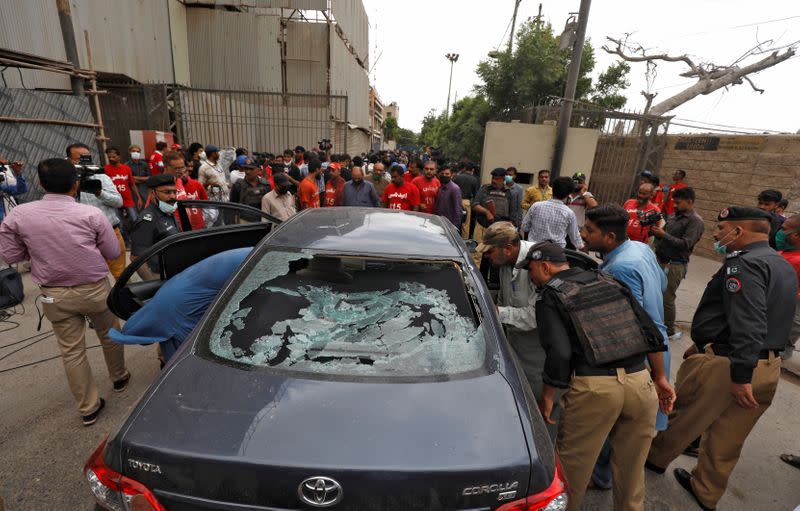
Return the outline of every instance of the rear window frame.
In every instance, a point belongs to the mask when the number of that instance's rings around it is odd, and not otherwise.
[[[487,330],[493,322],[487,320],[486,313],[481,307],[481,300],[472,293],[480,292],[481,287],[471,282],[469,266],[464,262],[449,258],[417,256],[411,258],[399,255],[379,255],[318,249],[303,249],[295,247],[263,244],[253,251],[215,300],[204,316],[193,342],[192,353],[200,358],[223,366],[246,371],[261,372],[282,377],[313,380],[370,383],[423,383],[451,381],[474,378],[490,375],[499,370],[499,350],[497,344],[498,335]],[[310,251],[313,255],[356,258],[364,260],[418,262],[426,264],[439,264],[454,265],[461,275],[465,294],[470,305],[478,328],[482,330],[484,345],[484,359],[480,366],[472,370],[450,374],[404,376],[370,375],[353,375],[322,373],[315,373],[301,370],[248,364],[219,356],[211,350],[211,337],[214,329],[228,303],[258,262],[270,251],[305,253]]]

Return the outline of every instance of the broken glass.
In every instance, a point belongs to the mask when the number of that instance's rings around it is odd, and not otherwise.
[[[265,254],[225,305],[210,335],[209,350],[214,356],[248,365],[313,373],[367,376],[431,376],[456,374],[478,369],[483,365],[485,353],[483,333],[472,314],[461,273],[451,264],[436,263],[412,264],[402,261],[369,265],[364,259],[320,257],[309,253],[272,251]],[[310,271],[315,264],[322,265],[324,260],[324,271]]]

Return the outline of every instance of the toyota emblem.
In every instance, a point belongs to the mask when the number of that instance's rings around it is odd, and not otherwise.
[[[315,507],[327,507],[332,506],[340,502],[343,497],[343,491],[341,486],[338,482],[331,478],[323,476],[313,476],[302,481],[298,489],[298,494],[301,501]]]

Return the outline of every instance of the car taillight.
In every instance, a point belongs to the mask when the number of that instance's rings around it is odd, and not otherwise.
[[[88,460],[84,468],[84,473],[94,497],[100,506],[111,511],[166,511],[164,507],[160,504],[153,493],[142,484],[115,471],[106,465],[103,458],[103,454],[107,440],[103,440]]]
[[[557,457],[556,458],[556,467],[553,481],[550,486],[541,492],[526,497],[526,498],[511,502],[499,507],[496,511],[565,511],[568,506],[568,498],[567,494],[568,484],[563,474],[563,470]]]

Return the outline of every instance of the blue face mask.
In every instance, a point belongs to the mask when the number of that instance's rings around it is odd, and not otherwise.
[[[730,234],[735,232],[737,229],[733,229],[720,240],[714,242],[714,250],[721,254],[727,254],[727,247],[730,242],[724,243],[723,245],[722,241],[726,239]]]
[[[513,176],[507,175],[506,175],[504,179],[505,183],[508,184],[509,184],[513,183]]]
[[[159,201],[158,207],[163,213],[171,215],[172,214],[176,211],[177,207],[177,202],[171,204],[167,202],[161,201]]]

